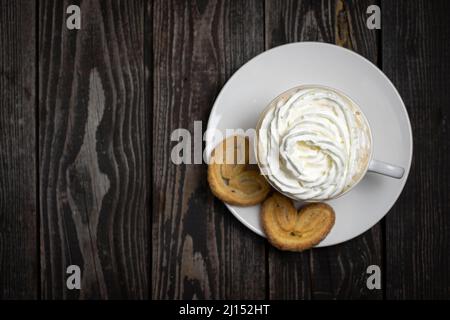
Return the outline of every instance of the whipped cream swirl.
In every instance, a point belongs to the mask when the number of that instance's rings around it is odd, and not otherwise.
[[[300,87],[281,96],[267,112],[259,124],[257,154],[262,171],[273,185],[282,192],[298,200],[324,200],[336,197],[344,192],[354,184],[365,172],[370,157],[371,149],[370,131],[366,120],[359,108],[349,99],[336,91],[322,87]]]

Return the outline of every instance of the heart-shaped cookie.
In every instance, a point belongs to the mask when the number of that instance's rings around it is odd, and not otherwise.
[[[223,201],[233,205],[246,206],[255,205],[262,202],[267,196],[270,191],[270,187],[266,180],[260,173],[256,165],[249,165],[249,141],[247,137],[239,136],[231,136],[220,143],[214,150],[211,155],[210,162],[208,166],[208,181],[211,189],[215,196]]]
[[[262,223],[269,242],[280,250],[295,251],[302,251],[311,248],[323,240],[333,227],[335,220],[335,214],[333,209],[328,205],[324,203],[311,203],[306,205],[298,211],[295,208],[290,199],[278,193],[274,193],[272,196],[265,200],[262,206]]]

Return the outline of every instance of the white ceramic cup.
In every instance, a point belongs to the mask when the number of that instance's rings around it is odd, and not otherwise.
[[[357,103],[352,100],[349,96],[339,90],[321,85],[300,85],[283,92],[270,102],[260,115],[256,128],[256,132],[254,144],[254,150],[257,163],[260,169],[262,169],[261,161],[259,160],[258,143],[258,139],[261,124],[267,113],[270,109],[275,108],[278,102],[281,98],[285,98],[302,89],[315,88],[326,89],[324,90],[332,91],[352,102],[358,109],[367,124],[368,130],[370,137],[370,155],[365,168],[362,172],[357,180],[348,188],[333,198],[322,200],[330,200],[342,196],[351,190],[363,179],[367,172],[373,172],[393,178],[400,179],[404,176],[404,168],[378,160],[373,159],[373,142],[372,131],[370,127],[370,123]],[[284,193],[266,177],[266,179],[275,189],[289,197],[292,197],[289,195]],[[302,201],[309,201],[306,199],[302,199]]]

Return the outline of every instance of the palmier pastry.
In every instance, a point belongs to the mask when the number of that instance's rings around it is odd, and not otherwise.
[[[275,193],[265,201],[262,206],[262,224],[268,239],[271,244],[281,250],[294,251],[302,251],[310,248],[314,246],[324,239],[334,225],[335,219],[335,214],[333,209],[328,205],[324,203],[311,203],[306,205],[297,212],[291,200],[279,193]]]
[[[249,164],[249,141],[247,137],[239,136],[233,136],[224,140],[216,147],[212,153],[208,168],[208,181],[211,189],[214,195],[223,201],[233,205],[246,206],[255,205],[262,202],[267,196],[270,191],[270,187],[268,183],[258,170],[257,166]]]

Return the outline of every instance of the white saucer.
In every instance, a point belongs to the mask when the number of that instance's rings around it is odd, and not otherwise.
[[[330,233],[317,247],[334,245],[351,239],[365,232],[385,216],[400,195],[408,177],[412,158],[412,137],[410,121],[404,104],[396,89],[387,77],[374,65],[363,57],[349,50],[329,44],[310,42],[304,42],[285,45],[267,51],[255,57],[239,69],[228,81],[217,98],[211,112],[207,129],[218,129],[224,131],[228,128],[255,128],[260,113],[272,99],[287,89],[304,84],[320,84],[341,90],[354,100],[362,108],[370,123],[373,133],[374,159],[380,160],[405,167],[405,176],[399,180],[368,172],[362,182],[346,195],[328,202],[336,211],[336,224]],[[260,206],[242,207],[226,205],[234,216],[255,233],[264,236],[260,220]],[[207,152],[212,149],[218,141],[207,142]]]

